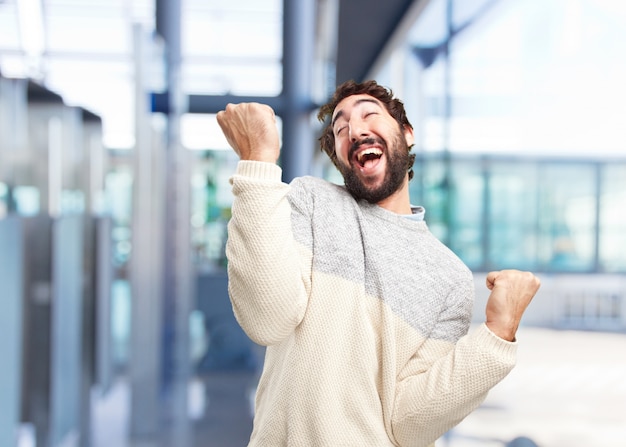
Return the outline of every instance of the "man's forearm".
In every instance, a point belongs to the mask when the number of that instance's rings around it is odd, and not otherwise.
[[[504,378],[515,365],[517,345],[503,340],[491,333],[485,325],[481,325],[472,333],[460,339],[454,347],[423,371],[410,375],[398,385],[393,431],[399,445],[412,447],[427,446],[464,418],[482,402],[490,389]],[[434,340],[425,343],[440,343]],[[430,350],[438,349],[431,345]]]
[[[234,197],[232,217],[228,229],[227,253],[229,276],[229,291],[236,318],[244,330],[254,342],[264,345],[269,345],[282,340],[299,324],[306,308],[306,293],[301,277],[301,264],[291,230],[291,209],[286,197],[290,187],[280,181],[280,168],[268,163],[240,162],[237,172],[232,180]]]

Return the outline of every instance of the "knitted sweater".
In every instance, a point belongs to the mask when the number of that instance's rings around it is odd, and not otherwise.
[[[477,407],[494,385],[507,375],[515,363],[516,344],[498,338],[484,324],[468,335],[474,291],[472,275],[465,265],[430,233],[425,222],[410,220],[364,201],[355,201],[345,188],[313,177],[297,178],[290,185],[280,182],[281,168],[269,163],[240,161],[232,181],[234,198],[227,245],[230,296],[236,318],[251,340],[267,347],[263,370],[257,390],[255,416],[249,447],[428,446]]]

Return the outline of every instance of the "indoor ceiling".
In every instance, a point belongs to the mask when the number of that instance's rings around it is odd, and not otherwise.
[[[156,0],[0,0],[0,73],[6,77],[29,77],[62,96],[66,103],[83,107],[102,117],[105,128],[105,144],[110,147],[132,147],[134,82],[133,27],[141,29],[147,36],[155,31]],[[181,0],[182,17],[181,40],[183,63],[181,76],[184,93],[214,95],[224,94],[270,96],[280,95],[282,87],[282,0]],[[334,23],[337,28],[337,81],[362,78],[376,59],[413,0],[316,0],[317,4],[334,4],[339,15]],[[154,45],[155,60],[161,60],[160,46]],[[162,72],[155,70],[154,77],[157,85]]]

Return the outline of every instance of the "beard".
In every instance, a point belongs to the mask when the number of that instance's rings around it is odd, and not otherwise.
[[[393,138],[391,150],[387,146],[383,140],[369,138],[356,142],[350,149],[349,165],[339,162],[337,166],[344,179],[344,181],[347,191],[357,200],[363,199],[372,204],[376,204],[387,198],[400,189],[404,181],[408,171],[409,157],[409,148],[404,140],[401,136],[397,135]],[[372,144],[377,143],[383,147],[387,160],[387,165],[384,179],[380,185],[376,186],[367,186],[358,175],[356,170],[352,168],[353,153],[363,144]]]

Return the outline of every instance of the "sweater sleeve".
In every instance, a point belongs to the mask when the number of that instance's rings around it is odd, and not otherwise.
[[[269,345],[279,342],[289,335],[302,320],[307,304],[308,296],[301,258],[291,230],[291,207],[287,198],[290,186],[280,181],[281,169],[274,164],[250,161],[239,161],[235,175],[231,179],[233,194],[232,217],[228,225],[228,237],[226,251],[228,261],[229,293],[236,319],[248,336],[255,342],[262,345]]]
[[[483,323],[470,334],[463,337],[453,346],[432,340],[426,341],[405,369],[403,377],[397,387],[392,429],[398,445],[405,447],[428,446],[479,406],[485,398],[489,390],[504,378],[514,368],[517,343],[503,340],[491,332]]]

